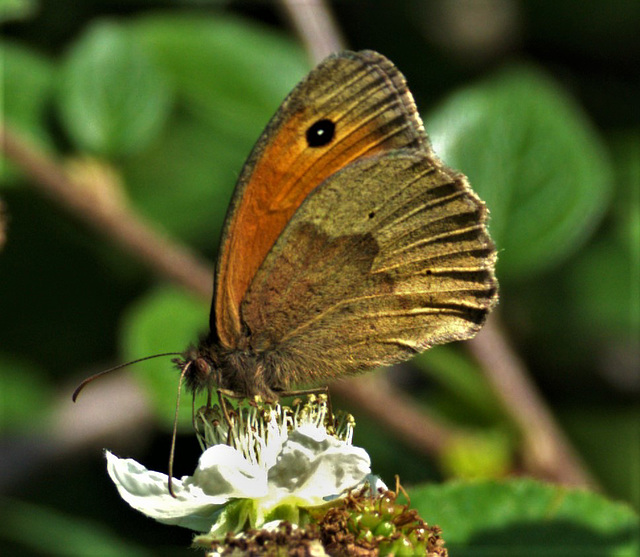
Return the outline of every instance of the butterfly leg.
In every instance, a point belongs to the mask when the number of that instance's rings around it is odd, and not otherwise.
[[[241,400],[247,397],[228,389],[218,388],[217,391],[218,400],[225,420],[228,426],[230,435],[232,427],[232,419],[231,414],[229,411],[229,404],[226,399],[227,398]]]

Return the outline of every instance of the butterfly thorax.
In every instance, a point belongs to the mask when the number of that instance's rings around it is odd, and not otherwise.
[[[175,360],[178,367],[183,373],[188,388],[194,392],[207,391],[213,391],[217,389],[224,389],[245,397],[261,396],[264,400],[273,401],[278,399],[278,392],[285,386],[278,383],[274,366],[269,362],[273,360],[268,353],[256,351],[248,347],[228,349],[222,346],[217,339],[213,339],[209,336],[204,336],[197,345],[190,345],[184,353],[181,359]]]

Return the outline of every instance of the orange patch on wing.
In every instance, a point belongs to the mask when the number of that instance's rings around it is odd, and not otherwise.
[[[219,291],[216,297],[216,322],[220,340],[229,347],[234,346],[241,329],[239,312],[240,304],[259,267],[294,213],[312,191],[326,179],[348,164],[364,156],[370,156],[392,148],[394,142],[382,136],[379,119],[373,119],[365,125],[352,126],[336,124],[336,141],[324,147],[308,147],[304,131],[314,122],[302,111],[285,123],[257,160],[228,235],[228,245],[224,246],[219,269]]]

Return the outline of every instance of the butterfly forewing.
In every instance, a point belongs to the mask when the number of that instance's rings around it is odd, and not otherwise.
[[[498,296],[494,274],[495,250],[486,230],[486,208],[468,186],[465,177],[442,166],[436,158],[418,150],[400,150],[355,162],[324,181],[296,211],[258,271],[241,307],[241,316],[250,331],[252,348],[268,355],[271,367],[283,376],[274,378],[277,384],[313,382],[317,379],[358,372],[405,359],[435,344],[468,338],[478,330]]]
[[[375,52],[364,51],[358,53],[348,52],[328,58],[315,69],[289,95],[259,139],[240,176],[226,220],[217,271],[211,325],[222,345],[231,348],[235,347],[242,330],[239,311],[240,304],[259,267],[294,213],[310,193],[326,179],[354,161],[400,148],[429,149],[420,119],[403,77],[387,59]]]

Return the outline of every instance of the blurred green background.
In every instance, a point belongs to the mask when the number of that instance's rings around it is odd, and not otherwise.
[[[450,165],[463,171],[491,209],[491,231],[499,247],[500,313],[508,333],[563,427],[609,498],[640,508],[640,307],[640,2],[509,0],[435,1],[337,2],[330,4],[350,49],[372,48],[388,56],[405,74],[437,153]],[[180,351],[207,326],[208,307],[169,283],[35,190],[17,168],[3,160],[0,183],[6,238],[0,256],[0,482],[4,499],[0,517],[0,546],[13,555],[186,555],[191,533],[156,524],[127,508],[106,476],[102,446],[165,472],[177,376],[167,359],[122,371],[92,385],[73,406],[69,396],[80,379],[118,363],[157,352]],[[118,184],[118,192],[152,225],[214,260],[223,216],[236,178],[254,141],[287,92],[312,66],[278,4],[268,2],[68,1],[7,0],[0,2],[4,121],[78,174]],[[442,462],[429,461],[382,430],[375,420],[352,409],[358,422],[355,442],[370,451],[374,469],[392,486],[394,473],[407,485],[440,481],[452,476],[492,476],[517,467],[518,438],[472,361],[460,347],[436,349],[391,372],[393,380],[442,419],[468,429],[470,441]],[[176,475],[192,473],[198,454],[185,408]]]

